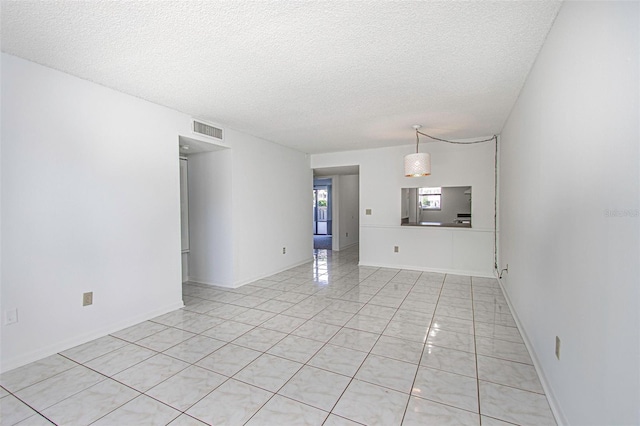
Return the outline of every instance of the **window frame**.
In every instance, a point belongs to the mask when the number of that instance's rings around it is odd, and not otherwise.
[[[442,211],[442,187],[419,187],[418,190],[418,194],[420,209],[424,211]],[[437,207],[430,207],[427,205],[422,203],[423,197],[437,197]]]

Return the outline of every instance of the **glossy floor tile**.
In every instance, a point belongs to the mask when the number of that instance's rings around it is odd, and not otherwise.
[[[556,424],[535,369],[497,281],[492,279],[395,269],[358,266],[358,248],[336,252],[316,250],[314,261],[254,282],[237,289],[220,288],[190,283],[183,284],[184,308],[160,316],[0,375],[0,425],[39,425],[62,424],[85,425],[312,425],[551,425]]]

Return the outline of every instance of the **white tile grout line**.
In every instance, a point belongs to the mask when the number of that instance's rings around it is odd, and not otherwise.
[[[427,331],[423,344],[423,346],[418,363],[418,366],[416,370],[407,402],[402,416],[401,423],[404,422],[409,403],[410,403],[418,373],[420,368],[420,364],[426,347],[427,347],[427,341],[433,325],[433,321],[438,305],[442,292],[446,278],[446,273],[443,278],[435,305],[434,309]]]
[[[278,392],[288,384],[295,375],[296,374],[303,368],[309,364],[306,364],[325,347],[333,337],[343,329],[346,327],[342,326],[337,332],[314,353],[295,373],[272,395],[273,396],[262,405],[251,417],[248,421],[256,415],[264,405],[276,395],[279,395]],[[364,358],[360,365],[354,374],[350,379],[349,382],[342,392],[333,405],[331,409],[327,414],[327,416],[323,423],[325,423],[331,414],[336,414],[333,411],[340,400],[357,375],[357,373],[362,366],[369,355],[370,355],[371,351],[379,339],[382,335],[381,333],[376,340],[372,347]],[[367,303],[365,303],[352,316],[352,318],[365,307]],[[303,403],[305,402],[294,400],[296,399],[289,398],[283,395],[280,395],[281,396],[295,401],[303,404],[308,405],[310,404]],[[292,333],[303,325],[310,321],[313,317],[309,319],[292,331]],[[381,287],[375,294],[379,293],[383,287]],[[322,370],[331,372],[332,371],[328,370],[322,369]],[[316,367],[309,365],[311,367],[318,368],[320,367]],[[349,420],[354,421],[356,420],[351,419],[347,419]],[[358,285],[353,285],[352,288],[356,286]],[[323,310],[328,308],[328,306],[323,309]],[[363,353],[365,352],[363,351],[359,351]],[[321,310],[318,314],[322,312]],[[347,348],[350,349],[354,349],[352,348]],[[398,274],[396,272],[396,274],[394,276]],[[334,345],[337,346],[339,345]],[[335,373],[338,374],[340,373]],[[347,377],[349,376],[344,376]],[[316,408],[318,407],[313,407]],[[360,422],[355,422],[358,423]]]
[[[332,408],[333,411],[333,409],[340,399],[348,387],[355,378],[356,375],[359,370],[366,359],[371,353],[371,351],[375,345],[383,335],[384,331],[383,329],[383,332],[379,334],[377,333],[372,333],[374,334],[378,334],[378,339],[377,337],[376,341],[365,357],[360,365],[360,366],[356,372],[350,379],[351,379],[349,383],[336,402]],[[323,345],[315,352],[313,356],[310,357],[307,361],[307,362],[303,363],[302,367],[296,371],[293,376],[278,389],[274,394],[274,395],[279,393],[276,392],[279,392],[293,377],[298,372],[305,366],[310,365],[308,364],[307,364],[313,357],[327,345],[330,344],[331,337],[325,342],[323,342]],[[396,274],[387,281],[384,281],[384,285],[379,288],[374,295],[376,295],[393,280],[393,278],[400,272],[399,270]],[[289,333],[286,334],[288,335],[293,335],[293,334],[297,329],[301,327],[308,322],[312,320],[315,316],[308,319],[307,320],[306,318],[304,323],[297,327]],[[359,310],[354,313],[349,313],[353,316],[352,317],[356,315],[366,306],[371,302],[367,302],[362,305]],[[398,312],[399,308],[400,307],[396,308],[392,308],[396,311],[393,316],[388,322],[389,324]],[[254,328],[239,336],[238,337],[238,338],[260,326],[260,323],[259,325],[255,325]],[[419,279],[418,277],[417,277],[412,285],[411,283],[411,288],[412,290]],[[393,390],[397,392],[399,391],[392,389],[382,385],[374,384],[375,386],[379,386],[384,388]],[[296,399],[285,397],[287,398],[306,405],[310,405],[301,401],[295,400]],[[312,367],[335,373],[334,371],[324,369],[320,367],[310,366]],[[445,277],[443,277],[443,282],[440,286],[440,290],[439,294],[441,293],[444,283]],[[411,290],[410,289],[402,300],[405,301],[409,295]],[[425,340],[429,333],[428,333],[431,326],[431,321],[430,319],[430,324],[427,330],[427,332],[425,336]],[[417,375],[417,371],[420,366],[420,362],[419,360],[416,366],[416,373]],[[351,329],[350,327],[342,326],[341,325],[340,329],[345,329],[343,328]],[[237,338],[229,342],[226,343],[229,344],[233,344],[233,341],[237,340]],[[323,310],[327,309],[331,306],[330,305],[323,309]],[[408,393],[409,399],[411,396],[411,392]],[[268,353],[266,351],[262,352],[261,350],[262,354]],[[279,357],[281,356],[270,354],[273,356]],[[247,384],[254,386],[259,387],[254,384]],[[351,287],[351,289],[357,286],[358,285],[355,285]],[[361,330],[353,329],[354,330],[360,331],[364,331],[365,330]],[[332,337],[340,331],[339,329]],[[406,405],[405,407],[405,412],[403,412],[403,417],[406,410]],[[423,344],[423,352],[425,343],[421,343]],[[270,392],[272,392],[271,391],[267,389],[263,389]],[[275,343],[275,344],[270,347],[274,347],[277,343]],[[280,358],[287,359],[289,358],[282,357]],[[272,399],[271,398],[264,403],[266,404],[270,399]],[[255,416],[259,410],[254,413]],[[328,412],[331,414],[335,414],[336,413]],[[339,300],[345,300],[343,299],[336,299]],[[255,350],[254,348],[250,348],[250,349]],[[279,395],[284,397],[286,396],[283,395]],[[436,309],[437,307],[437,302],[436,304]],[[318,314],[322,312],[321,310]],[[361,352],[365,353],[366,352],[360,351]],[[415,376],[414,376],[414,382],[415,380]],[[379,305],[374,305],[377,306],[381,306]],[[431,316],[432,316],[433,319],[433,313]],[[269,320],[265,320],[265,322],[267,321]],[[282,338],[286,338],[286,336]],[[312,339],[310,340],[314,340],[316,339]],[[339,374],[341,373],[337,373],[335,374]],[[236,379],[234,380],[238,380],[240,379]],[[205,357],[208,356],[207,354]],[[304,285],[306,284],[301,284]],[[348,289],[347,292],[349,291]],[[252,325],[254,324],[249,324]],[[269,350],[268,348],[267,351]],[[232,376],[233,377],[236,375]],[[360,379],[355,379],[358,380]],[[400,392],[403,393],[405,392]],[[443,404],[446,405],[448,404]],[[318,407],[313,407],[316,408]]]
[[[469,287],[471,293],[471,297],[469,300],[471,301],[472,307],[472,322],[474,341],[474,357],[476,361],[476,377],[478,396],[478,405],[480,405],[479,394],[479,374],[477,368],[477,354],[475,351],[475,313],[473,301],[473,290],[472,277],[468,277],[470,278],[470,282]],[[426,336],[428,337],[430,331],[433,323],[433,319],[435,312],[435,310],[437,310],[438,303],[443,290],[446,284],[446,274],[443,278],[443,281],[441,285],[440,283],[440,291],[438,296],[438,300],[436,302],[436,306],[434,310],[434,314],[432,314],[432,318],[429,325]],[[367,355],[356,372],[351,378],[350,385],[353,380],[354,380],[357,373],[368,356],[371,355],[371,351],[375,346],[375,342],[373,346],[367,353]],[[384,285],[380,287],[376,293],[373,294],[376,295],[387,285],[392,282],[393,278],[401,271],[398,271],[394,276],[387,281],[386,281]],[[297,327],[289,333],[286,334],[288,335],[293,335],[293,332],[304,325],[305,324],[310,321],[316,316],[307,319],[306,318],[304,323]],[[366,306],[371,302],[368,302],[363,304],[359,310],[352,314],[352,317],[356,315]],[[319,350],[314,353],[314,356],[327,345],[328,345],[330,340],[331,339],[327,340]],[[391,320],[387,322],[390,323],[398,312],[400,308],[400,307],[397,308],[392,308],[396,311],[393,316]],[[470,413],[477,414],[480,420],[481,417],[480,406],[477,413],[470,411],[469,411]],[[409,392],[409,399],[407,403],[407,406],[405,406],[405,413],[404,411],[403,417],[404,419],[404,414],[406,414],[406,409],[407,407],[412,394],[413,393]],[[422,354],[424,353],[424,349],[426,348],[426,339],[425,337],[425,341],[423,344],[423,348],[420,359],[422,358]],[[390,388],[389,388],[385,386],[377,384],[373,384],[376,386],[379,386],[384,388],[389,389],[396,391],[398,390]],[[412,285],[410,286],[412,290],[419,279],[420,278],[416,278],[416,279]],[[376,339],[376,343],[378,342],[380,338],[384,335],[384,329],[382,333],[378,335],[378,339]],[[405,301],[409,295],[411,291],[410,289],[402,300]],[[274,395],[291,380],[292,376],[283,386],[278,389]],[[447,405],[458,409],[462,409],[461,408],[447,404],[443,404],[443,405]],[[333,372],[330,370],[326,370],[322,368],[313,366],[311,367],[322,369],[326,371]],[[288,398],[297,402],[305,404],[304,402],[295,400],[296,399]],[[346,328],[351,329],[350,327],[342,326],[341,325],[340,329]],[[420,369],[420,360],[417,365],[417,369]],[[303,367],[300,368],[294,375],[301,369],[308,364],[304,363]],[[414,377],[414,385],[415,383],[415,379],[417,376],[417,371],[416,369],[416,374]],[[334,409],[338,402],[340,398],[338,398],[338,399],[334,405]],[[332,305],[330,305],[323,309],[323,310],[327,309]],[[255,325],[254,329],[258,327],[261,325]],[[341,330],[338,330],[334,335],[338,333]],[[357,286],[357,285],[351,287],[351,289]],[[317,315],[323,311],[319,311]],[[247,333],[253,330],[253,329],[248,331],[247,332]],[[344,390],[341,395],[341,397],[344,393]],[[377,305],[373,304],[376,306],[380,306],[382,305]],[[360,330],[358,331],[363,331],[367,332],[364,330]],[[345,300],[343,299],[336,299],[339,300]],[[272,347],[276,345],[277,343],[273,345],[272,346]],[[313,358],[313,356],[309,359],[309,360]],[[330,412],[334,415],[335,413]],[[400,306],[403,304],[401,302]],[[381,355],[382,356],[386,357],[387,356]],[[272,355],[275,356],[279,356],[277,355]],[[451,373],[454,374],[458,374],[456,373]],[[349,291],[351,290],[347,290],[347,292]],[[373,334],[377,334],[379,333],[375,333]],[[306,284],[301,284],[304,285]],[[310,297],[313,295],[309,296]],[[451,296],[454,297],[456,296]],[[387,326],[388,328],[388,323]],[[358,329],[353,329],[356,330]],[[314,340],[316,339],[311,339]],[[407,339],[402,339],[405,340]],[[496,339],[499,340],[501,339]],[[249,348],[252,349],[254,348]],[[262,352],[265,353],[267,352]],[[283,358],[286,359],[288,358]],[[339,374],[341,373],[336,373]],[[355,379],[358,380],[360,379]],[[346,387],[345,390],[346,392]],[[318,407],[313,407],[316,408]]]
[[[478,364],[478,360],[477,345],[476,336],[475,317],[476,319],[475,310],[473,286],[473,279],[471,276],[470,281],[471,298],[472,320],[473,334],[474,350],[474,354],[476,374],[476,387],[478,410],[478,420],[480,425],[482,425],[482,413],[480,395],[480,386]]]
[[[385,268],[376,268],[362,279],[358,275],[358,284],[347,286],[345,291],[338,296],[331,297],[327,296],[319,296],[330,299],[334,301],[345,301],[350,302],[357,303],[361,305],[359,309],[355,312],[347,312],[352,318],[359,313],[366,306],[370,304],[374,306],[383,307],[387,307],[389,306],[377,305],[370,301],[381,292],[386,286],[390,284],[393,280],[402,270],[396,270],[395,274],[384,280],[385,281],[380,280],[379,282],[383,283],[371,297],[364,303],[358,302],[354,302],[347,299],[341,299],[342,296],[352,290],[359,286],[360,283],[369,278],[382,269],[387,269]],[[407,299],[412,291],[419,280],[420,274],[413,281],[410,288],[406,292],[405,296],[402,298],[402,302],[396,307],[389,307],[395,311],[391,319],[387,320],[387,324],[384,330],[380,333],[372,333],[378,335],[373,345],[369,350],[358,368],[347,385],[334,405],[327,415],[333,414],[338,415],[332,412],[333,410],[348,387],[353,381],[358,372],[359,371],[369,355],[371,355],[373,349],[379,340],[384,334],[384,332],[391,322],[396,316],[402,305]],[[420,357],[416,366],[416,373],[414,377],[412,388],[416,381],[418,371],[420,367],[423,354],[427,344],[426,341],[432,328],[433,324],[433,319],[439,303],[442,292],[446,283],[446,274],[443,274],[442,282],[439,287],[440,288],[434,309],[433,313],[431,313],[431,317],[425,338],[422,344],[423,346]],[[310,357],[309,357],[305,363],[301,363],[302,365],[276,392],[272,392],[266,388],[265,390],[273,394],[271,398],[265,402],[265,404],[285,386],[302,368],[309,365],[308,363],[317,353],[330,344],[330,340],[338,333],[343,329],[348,329],[366,332],[368,331],[363,330],[353,329],[349,327],[345,327],[348,321],[341,326],[338,326],[339,330],[330,337],[324,341],[321,347]],[[475,306],[473,302],[473,278],[469,276],[470,280],[471,299],[472,309],[472,322],[474,342],[474,356],[476,360],[476,378],[478,390],[478,415],[480,419],[481,417],[479,391],[479,374],[477,364],[476,339],[475,330]],[[290,332],[286,333],[286,336],[279,340],[268,348],[266,351],[256,351],[262,353],[258,358],[263,355],[274,346],[278,344],[281,340],[289,336],[295,336],[293,333],[299,328],[306,324],[322,312],[327,309],[331,307],[335,302],[333,302],[322,309],[309,318],[305,318],[295,317],[304,320],[304,322]],[[225,344],[219,348],[213,351],[212,353],[230,344],[233,344],[233,342],[242,336],[254,330],[259,327],[265,322],[277,315],[285,315],[287,315],[282,312],[278,313],[268,312],[274,315],[267,320],[261,321],[258,325],[243,323],[252,326],[252,328],[241,334],[231,341],[229,342],[225,342]],[[201,400],[217,389],[222,385],[239,373],[240,372],[236,372],[233,376],[227,376],[227,379],[219,385],[214,388],[200,399],[192,404],[185,410],[179,410],[174,407],[170,407],[176,410],[185,415],[187,411]],[[141,363],[149,359],[158,354],[162,354],[173,347],[185,342],[190,339],[190,338],[177,343],[161,352],[159,352],[149,348],[145,348],[151,350],[156,353],[150,357],[140,361],[126,368],[125,370]],[[308,271],[303,271],[287,277],[282,281],[274,281],[273,284],[267,287],[266,288],[271,288],[286,281],[288,279],[297,276],[308,275]],[[292,290],[292,292],[300,294],[307,296],[295,303],[292,307],[307,300],[317,294],[322,289],[320,289],[310,294],[308,293],[298,293]],[[160,330],[143,337],[133,342],[121,339],[128,344],[133,344],[142,347],[136,343],[141,340],[154,335],[162,331],[166,330],[166,328],[164,330]],[[349,272],[342,275],[338,275],[334,278],[338,279],[341,277],[347,276],[354,272],[360,270],[357,266],[353,268],[349,268]],[[246,294],[238,292],[233,292],[234,289],[224,289],[225,292],[228,291],[239,295],[240,298],[247,296],[251,296],[251,294]],[[403,419],[406,414],[406,410],[410,401],[412,394],[411,389],[408,394],[408,398],[403,415]],[[194,365],[202,359],[204,359],[211,354],[207,354],[194,363],[185,362],[189,364],[185,369],[190,367]],[[314,282],[313,278],[304,283],[298,284],[297,287],[306,286]],[[193,313],[197,315],[201,315],[214,316],[207,314],[213,311],[218,308],[213,309],[203,313],[199,312],[195,312]],[[169,328],[173,328],[185,331],[189,331],[177,327],[177,324],[173,326],[159,323],[157,323]],[[240,314],[236,314],[230,318],[226,318],[216,317],[225,321],[231,321]],[[199,333],[194,333],[195,335],[191,337],[192,338],[202,334],[212,328],[215,328],[218,324],[217,325],[206,330],[204,330]],[[89,369],[94,370],[65,356],[60,354],[62,356],[69,359],[77,364]],[[109,378],[119,383],[121,383],[115,379],[111,376],[107,376],[102,373],[95,371],[100,374],[106,378]],[[188,296],[190,297],[199,299],[207,301],[212,301],[212,300],[197,296]],[[240,306],[242,305],[234,305],[232,300],[231,302],[219,302],[217,303],[222,303],[225,305]],[[326,273],[320,274],[320,276],[327,275],[331,272],[331,268],[327,267]],[[335,372],[318,367],[313,366],[311,367],[317,368],[337,374],[341,374]],[[274,300],[279,300],[274,297],[265,298],[265,301]],[[167,380],[176,375],[174,375],[157,384],[153,386],[155,387]],[[116,349],[113,350],[100,355],[98,356],[103,356],[116,350]],[[304,402],[289,398],[297,402],[302,404],[309,405],[304,403]],[[261,310],[254,307],[248,307],[242,306],[249,309]],[[392,389],[381,385],[374,384],[375,386],[379,386],[388,389]],[[141,392],[136,389],[132,388],[133,389],[141,394],[146,394],[145,392]],[[199,285],[195,285],[196,287],[203,288],[209,288]],[[264,404],[253,414],[255,415],[264,405]],[[265,287],[255,287],[261,290],[265,289]],[[36,410],[34,410],[36,414],[43,415]],[[111,413],[121,407],[118,407],[113,410],[109,412]],[[404,284],[411,284],[406,282],[398,282]],[[168,405],[163,402],[158,400],[161,404]],[[9,393],[15,397],[15,395],[7,390]],[[182,368],[177,374],[184,370]],[[247,366],[245,366],[239,371],[241,371]],[[187,283],[187,285],[192,285],[194,284]],[[252,348],[248,348],[252,350],[257,350]],[[278,357],[278,355],[270,355]],[[279,396],[285,397],[283,394]],[[154,322],[152,318],[150,321]],[[245,346],[239,345],[243,348]],[[171,356],[169,355],[165,354],[165,356]],[[288,359],[283,357],[279,358]],[[193,312],[186,309],[189,312]],[[127,386],[126,384],[122,383],[124,385]],[[316,279],[318,276],[316,274]],[[364,353],[364,351],[359,351]],[[254,386],[256,385],[248,384]],[[129,402],[128,400],[125,404]],[[214,299],[213,302],[216,302]],[[111,337],[118,338],[113,336]],[[382,355],[380,356],[387,357]],[[393,389],[391,390],[398,391]],[[179,360],[179,358],[175,358]],[[92,360],[88,360],[87,362]],[[184,362],[186,361],[180,360]],[[259,386],[255,386],[259,388]],[[19,400],[23,402],[25,401]],[[108,415],[108,413],[104,415]]]

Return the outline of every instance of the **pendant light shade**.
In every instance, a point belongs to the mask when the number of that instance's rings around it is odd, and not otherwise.
[[[420,125],[414,125],[413,127],[416,133],[416,152],[405,156],[404,159],[404,163],[405,177],[416,177],[427,176],[431,174],[431,170],[430,153],[419,153],[419,131]]]
[[[421,153],[417,152],[412,154],[406,155],[404,158],[404,168],[406,177],[414,177],[427,176],[431,174],[431,168],[430,153]]]

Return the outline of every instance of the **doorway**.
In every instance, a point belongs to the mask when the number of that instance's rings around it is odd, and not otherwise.
[[[202,228],[211,229],[214,225],[210,217],[204,215],[202,205],[209,205],[209,198],[215,198],[215,188],[208,180],[208,170],[216,165],[210,165],[211,156],[221,154],[229,149],[224,145],[190,137],[179,135],[178,140],[178,149],[180,168],[180,212],[181,246],[182,282],[191,281],[191,277],[205,277],[199,262],[195,262],[195,268],[193,260],[211,256],[208,251],[212,244],[202,243]],[[190,210],[189,206],[196,206]]]
[[[359,165],[321,168],[314,168],[313,191],[313,242],[314,249],[332,251],[336,252],[350,248],[357,253],[359,241]],[[330,251],[327,255],[331,255]]]
[[[329,195],[329,190],[327,186],[322,187],[317,187],[313,189],[314,211],[314,235],[331,235],[330,216],[329,210],[330,206]]]
[[[314,179],[313,198],[313,221],[314,249],[319,249],[332,250],[332,178],[324,178],[322,179]]]

